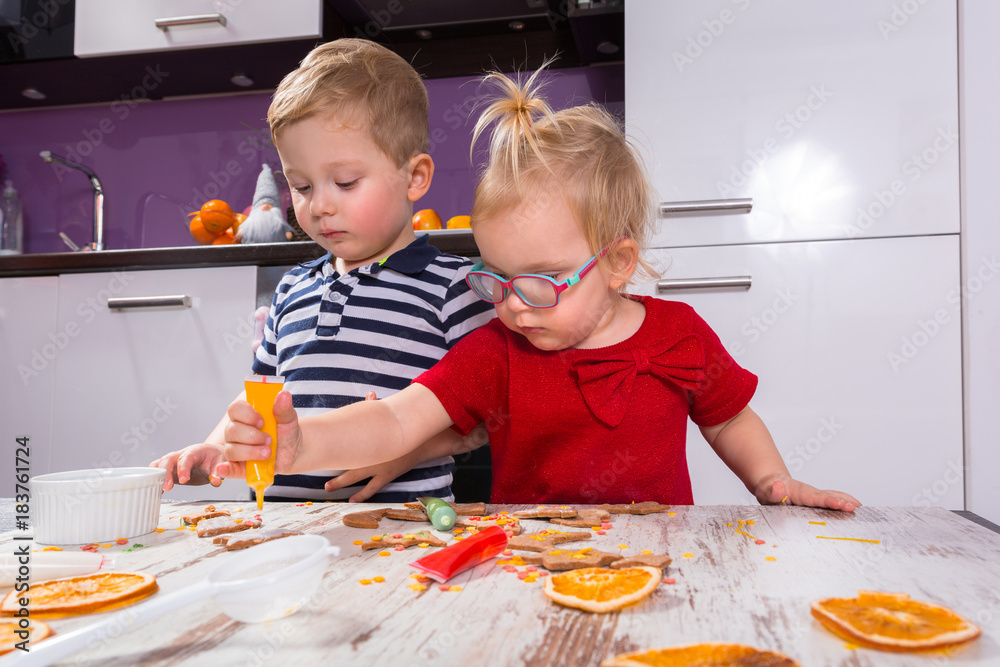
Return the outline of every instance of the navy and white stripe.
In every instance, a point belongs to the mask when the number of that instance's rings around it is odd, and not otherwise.
[[[435,364],[460,338],[495,316],[492,305],[482,301],[466,286],[465,277],[473,264],[470,260],[440,253],[423,235],[382,262],[360,267],[342,275],[336,271],[331,255],[300,265],[284,275],[276,290],[262,341],[252,368],[256,374],[282,375],[300,417],[320,413],[362,400],[370,390],[383,399],[409,385],[411,380]],[[389,484],[371,498],[373,502],[407,502],[424,495],[451,499],[453,458],[445,457],[418,465]],[[330,493],[324,490],[324,483],[341,471],[318,471],[306,474],[276,476],[275,483],[265,493],[266,500],[344,500],[363,487],[363,483]]]

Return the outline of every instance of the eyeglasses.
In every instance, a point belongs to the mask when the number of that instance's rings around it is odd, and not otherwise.
[[[584,278],[607,251],[605,248],[589,260],[573,275],[560,282],[549,276],[534,274],[519,274],[507,281],[495,274],[484,270],[484,266],[481,262],[475,265],[467,276],[466,281],[479,298],[490,303],[497,304],[505,301],[511,288],[526,305],[537,308],[550,308],[558,305],[561,293]]]

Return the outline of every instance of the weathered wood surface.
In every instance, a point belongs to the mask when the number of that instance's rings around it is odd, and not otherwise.
[[[209,600],[75,654],[63,664],[108,667],[140,665],[254,665],[291,663],[337,665],[597,665],[607,657],[630,650],[705,641],[739,642],[782,652],[808,666],[1000,665],[1000,535],[942,509],[864,507],[853,515],[795,507],[715,506],[676,507],[673,515],[613,516],[613,528],[588,544],[611,552],[626,544],[630,553],[667,551],[674,559],[666,574],[677,582],[662,585],[649,598],[620,612],[599,615],[558,607],[542,595],[542,579],[530,584],[494,565],[482,565],[448,582],[463,588],[460,592],[442,592],[432,581],[422,593],[411,590],[409,562],[428,551],[412,548],[385,557],[352,544],[376,532],[342,526],[340,514],[379,506],[269,504],[265,509],[265,526],[282,526],[325,536],[343,552],[333,560],[321,585],[305,605],[289,617],[253,626],[230,620]],[[951,652],[903,655],[853,648],[823,629],[809,614],[809,602],[820,597],[853,595],[860,589],[905,592],[916,598],[946,605],[982,626],[983,635],[971,644]],[[192,584],[231,555],[187,530],[176,530],[179,515],[204,504],[163,504],[160,527],[167,530],[131,540],[148,546],[130,553],[115,545],[116,568],[155,573],[164,593]],[[57,632],[71,630],[97,617],[50,621]],[[420,523],[383,520],[382,530],[407,533]],[[215,503],[218,507],[256,512],[250,503]],[[0,536],[1,552],[12,550],[11,532]],[[820,539],[816,536],[863,538],[880,543]],[[385,582],[361,586],[359,579],[383,575]],[[543,529],[544,522],[524,521],[525,529]]]

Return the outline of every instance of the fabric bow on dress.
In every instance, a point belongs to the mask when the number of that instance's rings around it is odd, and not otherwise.
[[[636,379],[639,374],[648,373],[688,390],[697,390],[705,378],[705,359],[701,342],[696,335],[690,334],[664,345],[640,350],[627,350],[610,356],[576,357],[571,363],[572,370],[577,375],[579,387],[590,410],[601,421],[612,427],[621,423],[630,402]]]

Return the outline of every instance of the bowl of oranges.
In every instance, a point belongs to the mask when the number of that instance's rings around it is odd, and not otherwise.
[[[412,218],[413,230],[418,231],[431,232],[444,230],[471,229],[471,217],[468,215],[456,215],[443,222],[441,216],[433,209],[423,209],[415,213]]]
[[[199,210],[189,214],[188,229],[193,239],[202,245],[225,245],[235,243],[235,234],[238,230],[240,224],[247,218],[246,214],[234,212],[228,203],[222,200],[214,199],[204,203]]]

